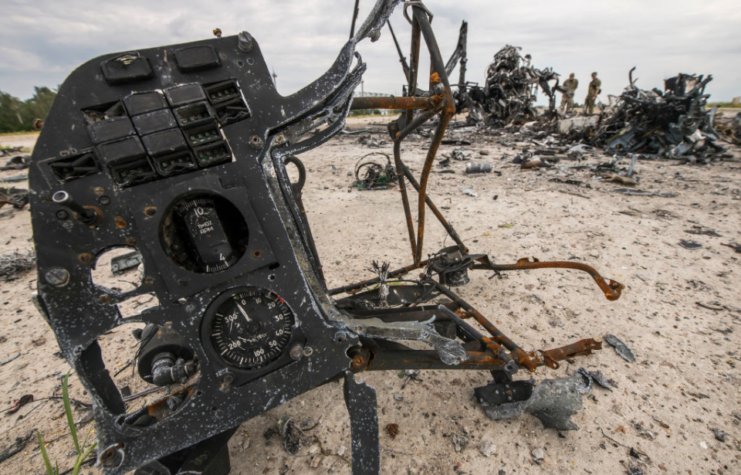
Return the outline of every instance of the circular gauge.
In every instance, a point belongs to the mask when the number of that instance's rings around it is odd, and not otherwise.
[[[264,289],[248,288],[235,290],[225,298],[221,298],[209,326],[208,330],[213,347],[221,359],[229,365],[244,369],[254,369],[266,366],[277,359],[283,352],[289,342],[295,319],[293,313],[280,296]]]
[[[244,218],[239,210],[228,200],[220,196],[209,194],[199,194],[183,197],[176,201],[161,223],[160,235],[163,246],[169,257],[175,262],[186,269],[198,273],[217,273],[227,270],[237,263],[244,253],[248,242],[248,229]]]

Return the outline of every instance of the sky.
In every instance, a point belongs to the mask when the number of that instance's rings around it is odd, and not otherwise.
[[[559,1],[425,0],[425,4],[435,15],[432,23],[444,60],[453,52],[462,20],[468,20],[468,81],[483,83],[484,73],[493,55],[506,44],[522,47],[522,54],[531,54],[535,68],[551,67],[565,79],[572,71],[581,82],[575,96],[582,103],[591,71],[597,71],[602,82],[602,100],[619,93],[628,85],[628,71],[635,65],[639,88],[663,87],[663,80],[680,72],[714,75],[707,89],[712,101],[728,101],[741,94],[741,12],[737,0],[615,0],[608,2],[589,0],[563,0]],[[211,37],[213,28],[220,27],[225,36],[248,30],[260,45],[267,62],[276,73],[279,93],[286,95],[295,92],[323,73],[332,63],[348,38],[354,0],[132,0],[128,1],[82,0],[0,0],[0,90],[26,100],[33,95],[33,86],[58,87],[75,67],[102,54],[195,41]],[[378,42],[363,41],[357,48],[368,65],[363,86],[365,91],[400,95],[404,78],[390,34],[385,28]],[[390,19],[405,55],[409,56],[410,27],[399,6]],[[375,0],[361,0],[360,24]],[[421,71],[429,68],[423,60]]]

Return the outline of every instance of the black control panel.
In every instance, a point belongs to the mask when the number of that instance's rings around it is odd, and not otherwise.
[[[349,366],[348,342],[332,343],[336,329],[320,296],[326,290],[316,274],[317,257],[306,239],[306,224],[284,166],[286,159],[320,144],[342,129],[352,95],[365,66],[361,63],[352,70],[354,42],[348,42],[329,71],[304,89],[286,98],[278,93],[257,42],[246,33],[199,42],[106,55],[80,66],[62,85],[35,148],[30,169],[31,204],[39,270],[39,305],[54,331],[64,353],[94,401],[100,463],[108,474],[123,473],[220,433],[338,375]],[[142,346],[131,350],[130,359],[138,360],[140,376],[153,385],[183,383],[184,387],[154,405],[134,410],[124,402],[113,371],[105,366],[103,335],[121,326],[135,323],[146,327],[135,332]],[[120,272],[121,263],[104,256],[120,247],[142,274],[141,284],[131,291],[100,285],[92,276],[109,264]],[[122,311],[132,300],[145,297],[158,303],[132,316]],[[322,120],[329,125],[320,134],[309,134]]]

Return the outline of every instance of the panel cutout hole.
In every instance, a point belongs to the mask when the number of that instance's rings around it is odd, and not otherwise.
[[[106,290],[120,293],[124,293],[132,291],[140,287],[142,283],[144,275],[144,268],[141,255],[134,247],[123,246],[110,249],[99,255],[91,272],[92,280],[95,285]]]

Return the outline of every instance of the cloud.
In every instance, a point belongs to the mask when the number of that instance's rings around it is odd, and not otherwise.
[[[595,2],[591,0],[496,2],[489,0],[445,1],[429,0],[425,3],[435,14],[433,25],[442,54],[446,60],[456,43],[461,20],[469,20],[469,45],[468,80],[482,83],[485,69],[495,52],[507,43],[523,47],[523,53],[532,54],[535,67],[552,67],[564,76],[573,71],[585,86],[576,95],[585,94],[589,73],[599,70],[605,94],[619,94],[627,84],[627,70],[636,65],[641,88],[661,87],[663,79],[681,72],[715,75],[707,90],[719,101],[741,95],[740,35],[741,11],[734,0],[672,0]],[[33,93],[33,86],[56,86],[77,66],[101,54],[186,42],[210,37],[212,28],[219,27],[228,35],[247,29],[259,43],[268,63],[278,74],[278,90],[286,95],[310,83],[330,66],[349,35],[353,3],[349,0],[252,0],[240,2],[189,0],[106,2],[87,0],[68,0],[64,2],[3,0],[3,14],[0,19],[0,89],[25,99]],[[369,66],[363,84],[366,91],[400,94],[404,80],[395,48],[386,28],[377,43],[363,42],[358,49]],[[406,57],[409,53],[410,28],[398,7],[391,21]],[[361,0],[360,23],[373,4],[373,0]],[[422,71],[428,63],[423,59]]]

